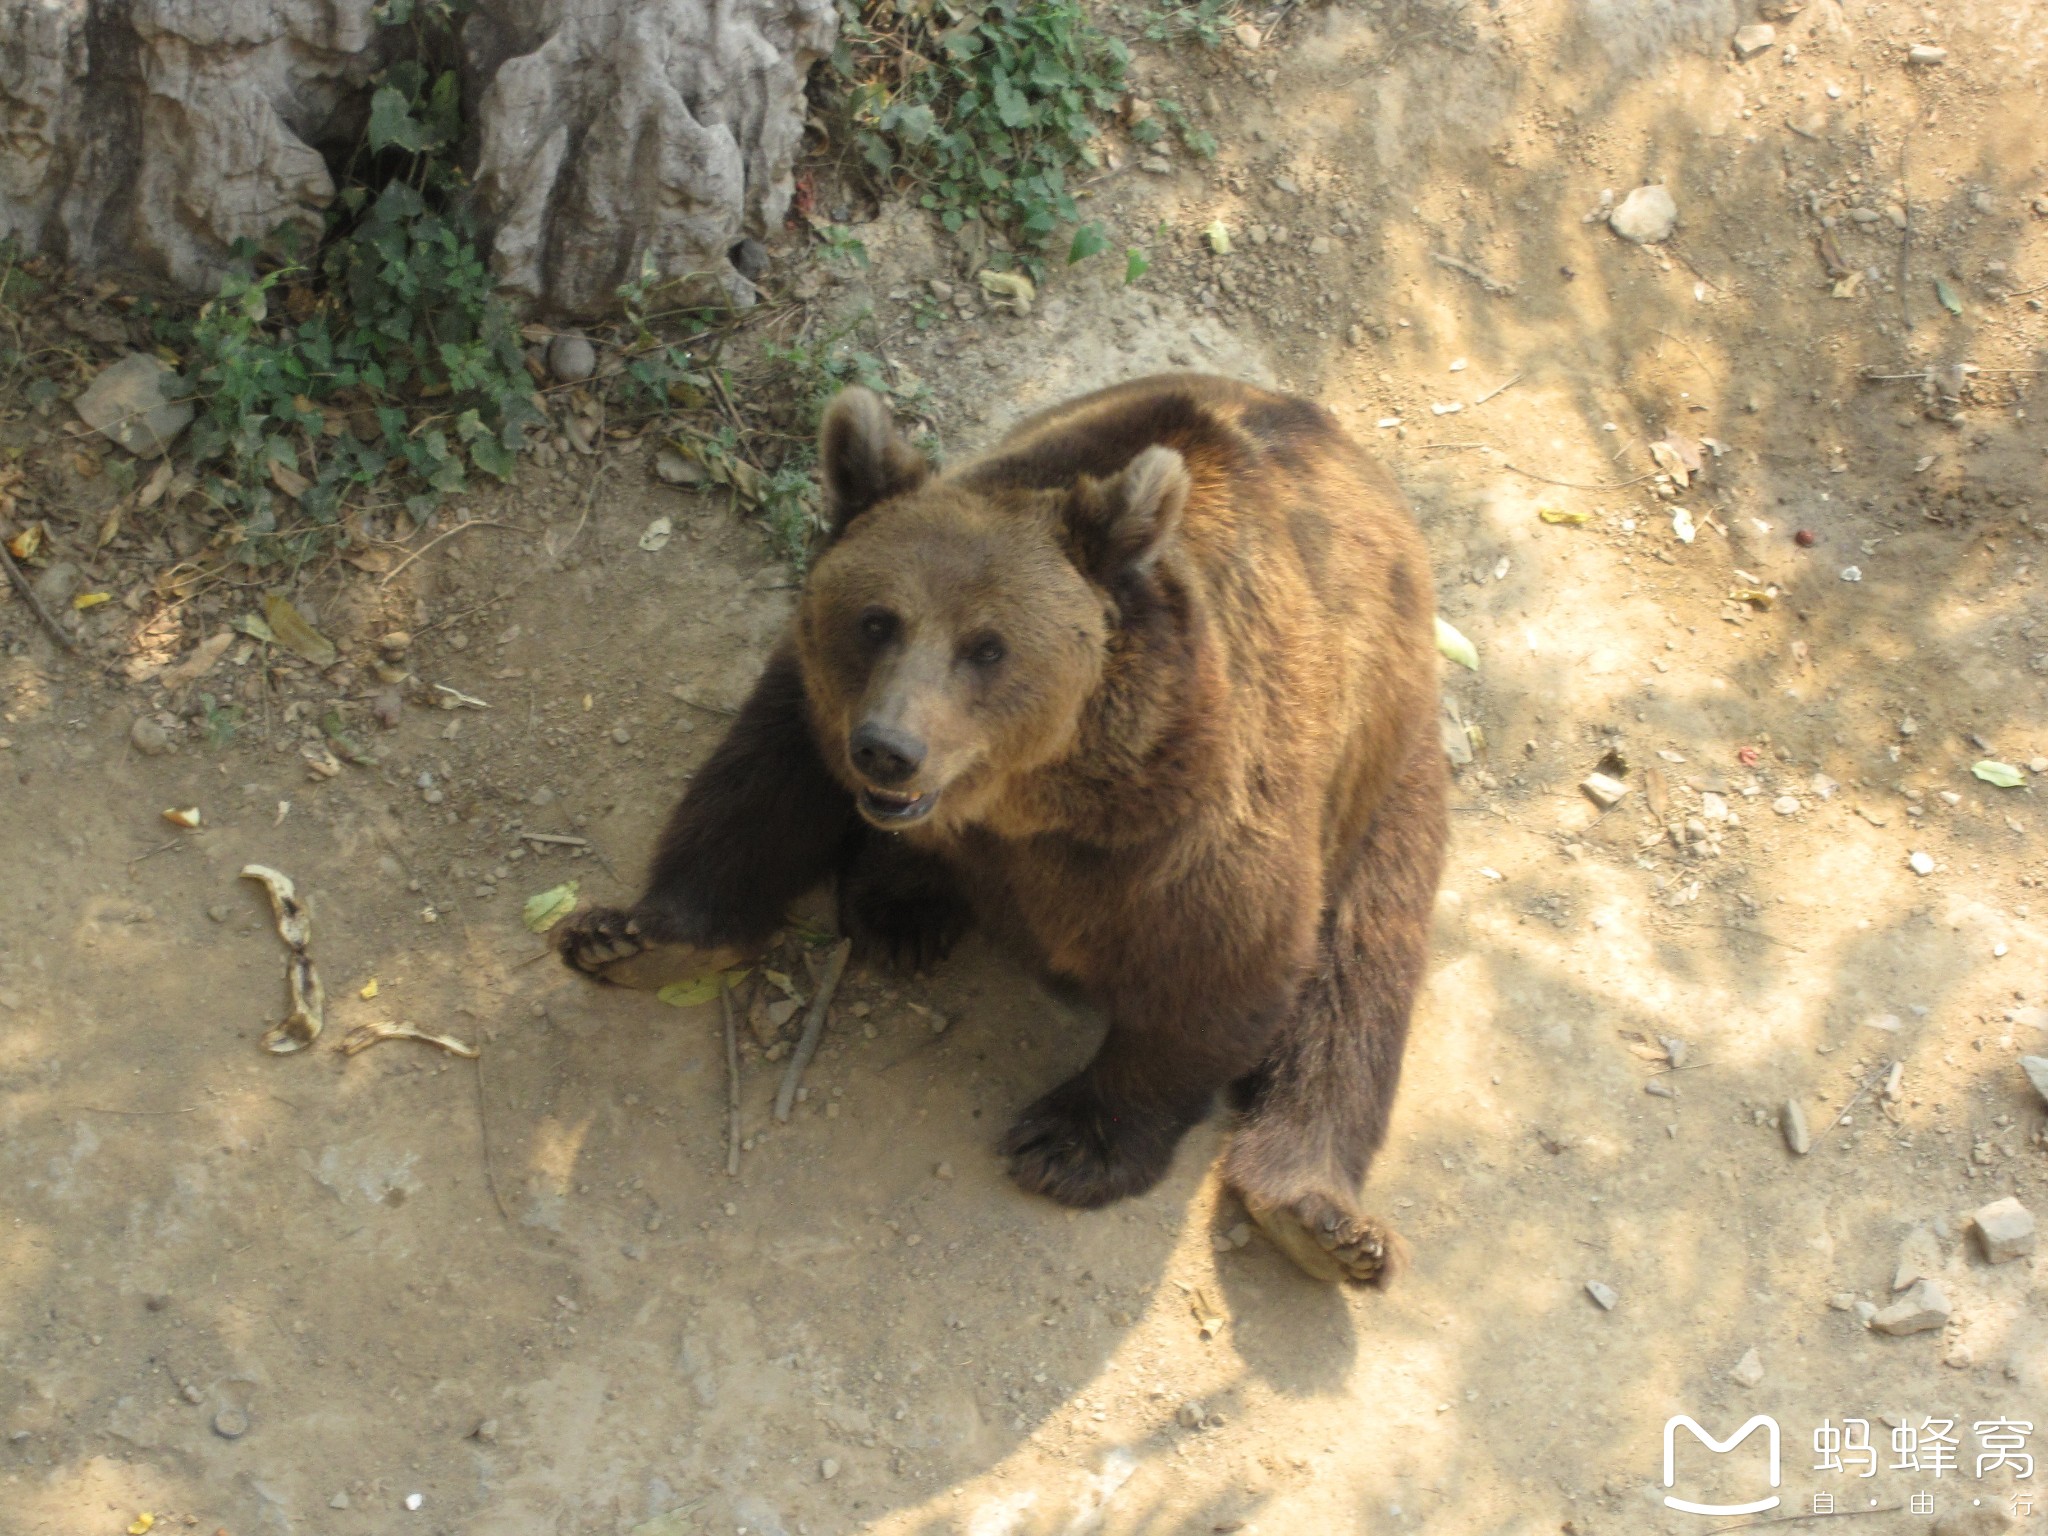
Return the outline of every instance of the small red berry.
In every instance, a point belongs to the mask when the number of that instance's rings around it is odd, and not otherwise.
[[[1817,544],[1817,536],[1812,530],[1800,529],[1795,534],[1795,541],[1801,548],[1809,548]]]

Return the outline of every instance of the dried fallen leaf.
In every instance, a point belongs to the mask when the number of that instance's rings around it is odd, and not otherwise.
[[[180,661],[166,668],[158,677],[159,684],[166,688],[179,688],[206,674],[219,661],[233,641],[233,632],[223,631],[200,643]]]
[[[1698,529],[1689,511],[1685,507],[1673,508],[1672,521],[1674,534],[1682,543],[1693,544]]]
[[[1015,272],[1001,272],[985,269],[978,273],[977,280],[983,291],[995,298],[1008,300],[1011,308],[1019,315],[1028,314],[1036,296],[1036,286],[1026,274]]]
[[[729,990],[737,985],[748,973],[747,968],[742,967],[722,972],[715,971],[664,986],[657,991],[657,999],[671,1006],[682,1007],[698,1006],[716,1000],[722,989]]]
[[[1200,1338],[1206,1341],[1219,1336],[1228,1320],[1202,1289],[1197,1288],[1189,1294],[1190,1309],[1197,1323]]]
[[[164,810],[161,814],[163,820],[173,825],[187,829],[197,829],[202,823],[202,815],[200,809],[196,808],[173,808]]]
[[[128,1536],[144,1536],[153,1529],[156,1521],[155,1514],[148,1512],[140,1512],[127,1528]]]
[[[1590,522],[1591,514],[1582,510],[1569,510],[1546,506],[1538,507],[1538,515],[1541,521],[1547,524],[1580,526]]]
[[[1767,609],[1771,607],[1775,599],[1773,592],[1763,589],[1751,587],[1732,588],[1729,600],[1749,604],[1759,609]]]
[[[1849,276],[1852,270],[1841,252],[1833,231],[1823,228],[1818,237],[1818,249],[1830,279],[1840,280]]]
[[[409,1039],[431,1044],[454,1055],[468,1059],[475,1059],[481,1054],[477,1048],[451,1036],[436,1034],[420,1030],[408,1024],[372,1022],[359,1026],[344,1036],[338,1047],[344,1055],[353,1056],[384,1040]]]
[[[358,994],[360,998],[367,1001],[373,999],[379,994],[380,986],[379,980],[374,977],[360,989]]]
[[[44,533],[43,524],[37,522],[30,524],[12,539],[8,541],[6,546],[10,554],[18,560],[26,560],[33,557],[42,544]]]
[[[275,1054],[290,1054],[312,1045],[324,1027],[324,990],[307,951],[310,940],[310,921],[290,879],[272,868],[253,864],[242,867],[241,876],[262,883],[270,897],[280,938],[291,949],[287,976],[292,1006],[286,1017],[262,1036],[263,1049]]]
[[[111,600],[112,594],[104,591],[94,591],[76,594],[72,600],[72,606],[75,611],[83,611],[94,608]]]
[[[2025,775],[2016,766],[1995,760],[1985,759],[1974,763],[1971,770],[1974,776],[1983,781],[2002,788],[2021,787],[2025,782]]]
[[[370,546],[358,549],[353,549],[343,554],[342,558],[356,568],[370,574],[380,575],[388,573],[395,566],[396,558],[389,549],[379,546]]]
[[[1471,641],[1439,616],[1435,620],[1435,640],[1437,648],[1444,657],[1475,671],[1479,669],[1477,652]]]
[[[175,472],[170,459],[164,459],[136,495],[136,507],[141,510],[149,509],[162,499],[172,482]]]
[[[297,501],[311,488],[311,482],[302,474],[280,462],[272,461],[269,468],[269,475],[274,485],[284,494]]]
[[[309,624],[290,601],[281,595],[273,594],[264,598],[264,612],[268,630],[278,644],[318,667],[330,667],[338,658],[336,647]]]
[[[673,528],[672,520],[666,516],[660,516],[650,522],[639,538],[638,545],[643,552],[657,552],[666,546],[671,539]]]
[[[576,909],[577,901],[578,881],[571,880],[529,897],[523,905],[522,920],[531,931],[542,934]]]

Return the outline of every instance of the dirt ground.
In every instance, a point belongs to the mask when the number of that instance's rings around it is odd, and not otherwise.
[[[793,576],[723,504],[657,482],[652,437],[563,460],[455,513],[490,521],[381,576],[338,565],[296,595],[345,660],[264,670],[240,636],[198,681],[161,673],[241,610],[113,603],[78,617],[107,666],[59,653],[18,598],[0,599],[0,763],[8,786],[0,1041],[0,1529],[23,1536],[158,1531],[1049,1536],[1058,1532],[1683,1533],[1717,1526],[1662,1499],[1759,1497],[1758,1443],[1661,1479],[1664,1422],[1684,1412],[1719,1436],[1760,1412],[1783,1426],[1782,1515],[1830,1497],[1871,1533],[1996,1514],[2048,1480],[1981,1463],[1980,1424],[2016,1419],[2048,1450],[2048,1319],[2041,1257],[1986,1264],[1968,1214],[2007,1194],[2048,1217],[2048,1131],[2018,1058],[2048,1051],[2048,867],[2035,759],[2048,754],[2048,606],[2042,598],[2044,432],[2029,400],[2048,337],[2048,148],[2041,7],[1813,0],[1746,61],[1730,41],[1756,14],[1711,0],[1388,2],[1291,11],[1253,50],[1140,52],[1140,88],[1197,105],[1223,145],[1213,166],[1130,147],[1090,207],[1155,261],[1133,288],[1105,260],[1057,276],[1025,319],[932,295],[972,281],[949,242],[901,208],[858,224],[873,267],[816,272],[822,311],[873,314],[859,333],[956,452],[1063,394],[1162,366],[1233,370],[1320,398],[1393,465],[1433,543],[1442,614],[1478,646],[1478,671],[1447,667],[1456,833],[1393,1136],[1370,1185],[1416,1255],[1391,1293],[1340,1294],[1303,1280],[1217,1192],[1212,1122],[1153,1195],[1084,1216],[1018,1194],[990,1149],[1012,1112],[1089,1055],[1095,1028],[974,941],[927,978],[851,972],[792,1121],[768,1109],[783,1067],[746,1031],[741,1174],[728,1179],[719,1011],[580,983],[519,922],[525,897],[573,877],[587,902],[630,898],[652,833],[791,609]],[[284,953],[246,862],[283,869],[307,897],[331,1018],[317,1050],[275,1058],[256,1043],[282,1012]],[[1853,1303],[1890,1304],[1902,1251],[1947,1292],[1948,1324],[1904,1338],[1868,1331]],[[1600,222],[1603,197],[1661,180],[1680,212],[1668,244],[1633,246]],[[331,1043],[368,1020],[403,1020],[476,1043],[476,1063],[400,1041],[345,1059]],[[89,580],[105,477],[43,507]],[[377,762],[318,778],[302,750],[337,703]],[[403,713],[375,725],[377,636],[411,630]],[[1876,1475],[1816,1468],[1817,1428],[1869,1422]],[[1959,1465],[1900,1469],[1893,1431],[1952,1421]],[[1578,785],[1614,753],[1631,792],[1604,814]],[[1654,479],[1653,441],[1704,455],[1689,486]],[[231,741],[208,742],[199,691],[243,708]],[[1786,1101],[1800,1103],[1813,1149],[1788,1150]],[[2019,788],[1973,777],[1981,758],[2019,766]],[[45,443],[55,423],[24,417],[7,441]]]

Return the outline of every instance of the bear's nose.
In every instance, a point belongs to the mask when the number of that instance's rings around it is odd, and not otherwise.
[[[859,727],[850,738],[849,751],[852,762],[862,775],[877,785],[892,786],[909,779],[922,764],[926,753],[923,743],[901,731],[870,722]]]

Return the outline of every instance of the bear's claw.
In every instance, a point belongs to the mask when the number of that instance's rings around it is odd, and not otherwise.
[[[563,923],[555,939],[557,951],[569,967],[601,980],[610,966],[639,954],[647,947],[639,923],[631,913],[621,909],[601,907],[571,917]]]
[[[1303,1270],[1316,1279],[1385,1288],[1406,1267],[1408,1247],[1398,1234],[1372,1217],[1349,1212],[1323,1195],[1308,1195],[1287,1204],[1277,1205],[1246,1199],[1246,1207],[1268,1237]]]
[[[1081,1078],[1061,1085],[1026,1109],[999,1143],[999,1151],[1010,1163],[1010,1177],[1023,1189],[1071,1207],[1096,1208],[1152,1188],[1165,1174],[1180,1132],[1145,1114],[1112,1108]]]

